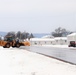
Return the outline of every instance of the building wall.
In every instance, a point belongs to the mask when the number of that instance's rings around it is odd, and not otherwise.
[[[30,40],[31,44],[34,45],[69,45],[70,43],[70,41],[75,41],[76,43],[76,33],[73,33],[71,34],[66,37],[62,37],[50,38],[42,38],[44,39],[40,38],[35,38]]]
[[[55,42],[56,45],[67,45],[67,40],[65,39],[56,39]]]
[[[34,38],[36,39],[31,39],[30,41],[31,45],[66,45],[67,43],[67,38],[56,38],[50,39],[52,38],[48,39],[46,39],[38,38],[40,39],[36,38],[38,39]]]

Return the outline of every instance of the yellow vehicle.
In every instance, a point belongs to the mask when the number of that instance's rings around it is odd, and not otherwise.
[[[9,35],[9,38],[8,36],[6,40],[0,40],[0,46],[3,46],[5,48],[15,47],[19,48],[21,46],[30,46],[30,43],[28,41],[24,42],[19,42],[19,40],[15,40],[11,37]]]

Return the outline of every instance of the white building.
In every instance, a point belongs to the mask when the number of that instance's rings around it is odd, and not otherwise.
[[[34,38],[30,39],[31,44],[34,45],[42,45],[49,44],[47,45],[54,44],[54,39],[49,39],[37,38]]]
[[[70,41],[76,41],[76,33],[73,33],[69,35],[66,37],[54,37],[50,35],[43,36],[42,38],[31,38],[30,41],[32,45],[68,45]]]
[[[67,37],[58,37],[56,38],[31,38],[30,41],[31,45],[66,45],[67,43]]]

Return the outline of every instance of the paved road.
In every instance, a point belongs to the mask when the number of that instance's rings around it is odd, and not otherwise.
[[[31,51],[34,52],[40,53],[45,55],[54,57],[68,62],[72,64],[75,64],[76,66],[76,50],[75,49],[67,48],[57,48],[51,47],[47,48],[49,47],[36,46],[32,46],[28,47],[24,47],[22,48],[26,48],[26,49]]]

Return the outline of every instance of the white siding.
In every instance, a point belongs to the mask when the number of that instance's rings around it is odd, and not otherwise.
[[[58,45],[63,45],[67,44],[67,37],[58,37],[53,39],[55,39],[55,44]]]
[[[49,39],[45,38],[47,39],[41,38],[34,38],[30,39],[31,45],[63,45],[67,44],[67,38],[65,37],[59,37],[57,38],[49,38],[51,39],[47,38]]]

